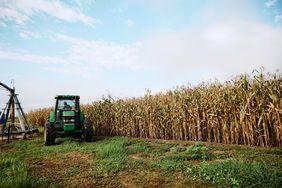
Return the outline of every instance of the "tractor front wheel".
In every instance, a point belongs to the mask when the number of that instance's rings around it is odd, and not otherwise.
[[[92,142],[93,140],[94,133],[93,128],[92,122],[88,119],[85,119],[84,124],[84,137],[86,142]]]
[[[48,120],[45,124],[44,131],[44,142],[46,146],[49,146],[54,144],[55,142],[55,129],[54,125],[52,125]]]

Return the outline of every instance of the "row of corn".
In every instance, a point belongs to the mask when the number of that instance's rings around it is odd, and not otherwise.
[[[194,141],[205,141],[218,143],[266,146],[282,146],[282,102],[281,98],[282,94],[282,78],[281,73],[277,72],[274,74],[265,74],[259,73],[251,77],[247,75],[240,76],[230,81],[223,83],[216,81],[212,83],[203,83],[195,87],[181,87],[174,90],[152,95],[149,90],[144,97],[128,99],[114,99],[110,96],[104,98],[91,104],[83,105],[82,109],[85,113],[93,122],[96,135],[111,136],[115,135],[159,139],[189,140]],[[42,125],[48,115],[50,109],[39,109],[29,113],[28,117],[30,122]]]

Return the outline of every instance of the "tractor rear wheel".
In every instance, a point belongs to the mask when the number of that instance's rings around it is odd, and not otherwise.
[[[93,125],[91,121],[89,119],[85,119],[84,124],[84,138],[86,142],[92,142],[93,140],[94,133],[93,129]]]
[[[55,142],[55,129],[54,125],[52,125],[48,120],[45,124],[44,131],[44,142],[46,146],[49,146],[54,144]]]

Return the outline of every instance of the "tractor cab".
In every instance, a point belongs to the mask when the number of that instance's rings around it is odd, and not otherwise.
[[[56,101],[56,109],[59,110],[73,110],[77,111],[81,110],[79,108],[79,101],[80,97],[78,96],[62,95],[58,95],[55,97]]]
[[[77,120],[78,120],[78,117],[84,115],[80,113],[79,96],[71,96],[59,95],[55,97],[56,101],[55,111],[56,115],[55,119],[57,123],[58,124],[63,125],[64,122],[68,122],[65,120],[72,120],[70,119]],[[84,117],[80,117],[82,118]]]

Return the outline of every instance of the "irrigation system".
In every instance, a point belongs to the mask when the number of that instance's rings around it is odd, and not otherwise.
[[[1,137],[7,136],[7,141],[8,143],[10,139],[10,135],[18,135],[22,134],[25,138],[26,134],[31,134],[35,132],[38,132],[38,129],[33,126],[29,125],[26,116],[15,92],[15,87],[11,88],[9,87],[5,84],[1,82],[0,81],[0,86],[2,87],[9,92],[9,99],[7,103],[6,104],[5,108],[3,108],[0,114],[0,136],[3,136]]]

